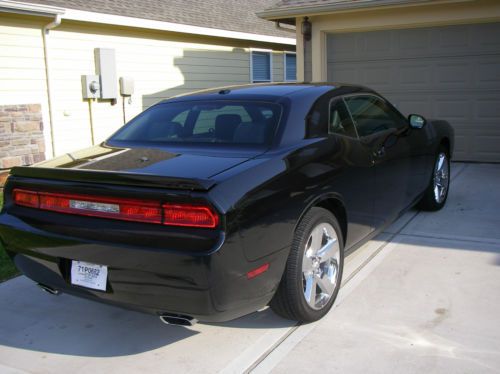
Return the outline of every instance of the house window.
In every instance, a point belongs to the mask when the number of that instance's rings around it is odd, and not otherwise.
[[[251,75],[252,82],[256,83],[261,82],[271,82],[271,52],[263,51],[252,51],[251,56]]]
[[[296,81],[296,54],[294,53],[290,53],[286,52],[284,56],[284,67],[285,81]]]

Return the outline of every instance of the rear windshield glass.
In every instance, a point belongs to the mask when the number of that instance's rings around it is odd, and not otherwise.
[[[215,143],[261,145],[270,143],[281,116],[281,106],[271,103],[232,101],[191,101],[189,102],[165,103],[150,108],[132,120],[112,136],[110,140],[132,142],[185,143]]]

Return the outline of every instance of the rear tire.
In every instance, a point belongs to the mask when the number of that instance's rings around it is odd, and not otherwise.
[[[341,284],[344,257],[343,250],[344,245],[339,223],[333,214],[326,209],[315,207],[306,213],[297,227],[290,252],[282,279],[274,297],[271,301],[270,306],[274,312],[285,318],[302,322],[312,322],[320,319],[330,310],[337,296]]]
[[[449,152],[444,146],[440,146],[434,162],[434,168],[427,188],[421,200],[418,205],[420,209],[428,211],[436,211],[441,209],[445,204],[448,196],[450,179],[450,167]]]

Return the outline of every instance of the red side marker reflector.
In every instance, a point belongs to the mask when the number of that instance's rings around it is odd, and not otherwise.
[[[247,273],[247,279],[251,279],[256,277],[267,271],[269,268],[269,263],[267,263]]]

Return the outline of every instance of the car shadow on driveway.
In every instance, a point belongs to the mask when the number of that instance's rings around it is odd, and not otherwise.
[[[0,345],[4,346],[36,351],[69,355],[100,357],[107,357],[131,355],[156,349],[196,335],[198,332],[186,328],[162,324],[159,319],[154,316],[97,303],[63,294],[57,297],[48,295],[40,291],[33,282],[23,277],[19,277],[1,285],[0,290],[3,305],[0,311]]]
[[[284,329],[294,326],[296,322],[283,319],[276,315],[268,308],[223,324],[198,324],[192,327],[175,326],[163,324],[157,317],[79,298],[69,295],[52,296],[43,292],[30,280],[22,276],[0,285],[0,297],[3,305],[0,311],[0,360],[7,351],[2,352],[1,346],[25,350],[55,354],[89,357],[113,357],[135,355],[155,350],[197,336],[197,341],[217,341],[235,335],[235,330],[262,331],[270,329]]]

